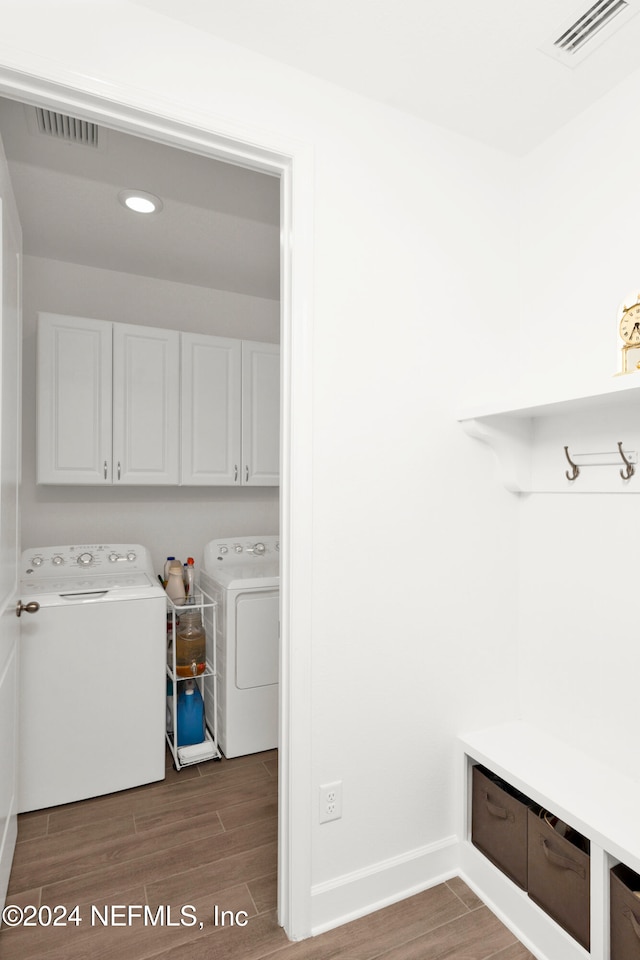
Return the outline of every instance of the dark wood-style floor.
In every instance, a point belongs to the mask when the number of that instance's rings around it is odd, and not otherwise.
[[[0,960],[216,960],[373,960],[532,960],[532,956],[458,878],[329,932],[298,943],[290,943],[276,921],[277,807],[277,756],[273,752],[174,770],[168,758],[166,781],[115,794],[20,816],[18,839],[7,904],[45,906],[39,918],[46,923],[50,907],[78,908],[80,923],[63,926],[3,927],[0,931]],[[165,919],[165,925],[151,925],[150,918]],[[194,906],[193,910],[181,914],[182,905]]]

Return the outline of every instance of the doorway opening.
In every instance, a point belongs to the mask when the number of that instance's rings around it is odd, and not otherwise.
[[[78,91],[52,91],[51,83],[25,82],[22,77],[5,72],[0,81],[0,93],[26,106],[44,106],[102,124],[117,133],[134,136],[174,149],[278,179],[279,187],[280,324],[282,352],[282,473],[280,511],[281,567],[281,619],[279,775],[279,920],[292,939],[304,938],[310,930],[310,776],[308,743],[310,738],[308,653],[309,649],[310,596],[308,554],[310,550],[310,363],[308,343],[309,312],[301,310],[295,321],[301,325],[294,335],[293,319],[296,299],[304,300],[308,289],[303,281],[310,268],[309,220],[310,200],[309,187],[301,191],[296,213],[292,203],[294,169],[301,171],[301,181],[310,184],[308,155],[298,148],[298,159],[280,145],[269,144],[258,148],[241,143],[223,131],[202,131],[140,111],[120,108]],[[292,281],[291,246],[293,223],[298,220],[297,240],[301,263],[299,292],[294,294]],[[293,663],[290,654],[291,635],[296,626],[298,655]],[[290,729],[296,723],[296,746],[291,742]],[[297,567],[301,571],[294,577],[291,571]],[[293,752],[301,761],[293,763]],[[305,506],[298,510],[298,500]]]

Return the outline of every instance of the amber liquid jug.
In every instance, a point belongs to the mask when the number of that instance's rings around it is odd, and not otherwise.
[[[178,677],[193,677],[204,673],[206,666],[206,638],[202,625],[199,610],[184,608],[180,613],[180,618],[176,636],[176,673]]]

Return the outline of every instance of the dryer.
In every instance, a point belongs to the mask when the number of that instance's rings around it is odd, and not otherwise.
[[[200,583],[202,591],[217,601],[215,652],[208,650],[208,659],[216,664],[216,676],[204,680],[205,711],[210,718],[216,709],[218,742],[225,757],[230,758],[275,748],[278,743],[279,649],[279,541],[277,536],[250,536],[211,541],[206,545]],[[213,683],[217,683],[217,697],[214,696]]]

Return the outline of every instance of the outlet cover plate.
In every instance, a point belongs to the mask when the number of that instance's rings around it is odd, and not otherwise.
[[[331,783],[321,785],[319,789],[319,822],[323,823],[342,818],[342,781],[336,781]]]

